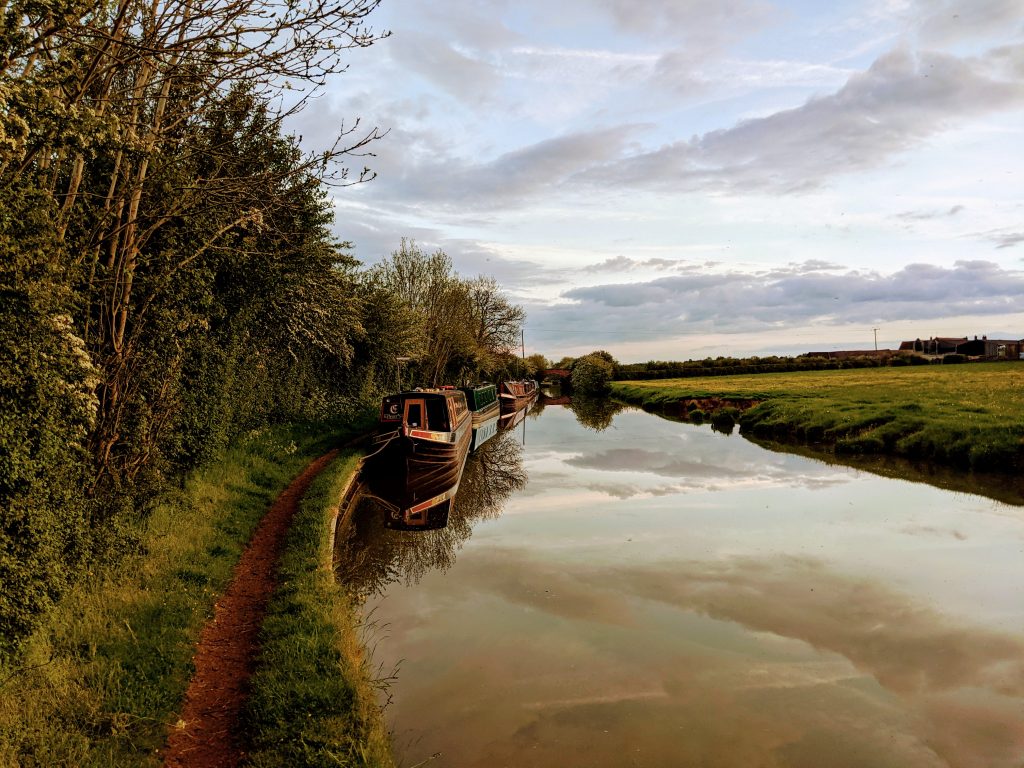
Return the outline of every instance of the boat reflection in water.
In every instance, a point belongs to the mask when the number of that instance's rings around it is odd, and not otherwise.
[[[385,526],[400,530],[431,530],[446,527],[469,452],[478,449],[498,432],[499,410],[496,386],[481,385],[458,390],[448,387],[437,389],[419,389],[387,396],[382,401],[380,416],[381,432],[373,441],[374,450],[363,462],[360,481],[382,509]]]
[[[500,424],[501,430],[508,430],[520,424],[531,411],[531,407],[538,403],[539,389],[534,381],[524,382],[505,382],[502,386]],[[517,394],[508,394],[503,390],[509,390]]]
[[[422,483],[415,473],[403,475],[403,463],[393,464],[395,452],[389,460],[383,452],[367,459],[359,476],[346,497],[335,535],[335,570],[337,579],[359,601],[381,592],[392,582],[416,583],[430,570],[446,571],[454,562],[456,553],[471,536],[473,526],[480,521],[498,517],[507,498],[526,484],[526,475],[522,467],[522,448],[512,433],[498,431],[496,417],[482,424],[477,431],[474,450],[468,457],[456,482],[446,489]]]

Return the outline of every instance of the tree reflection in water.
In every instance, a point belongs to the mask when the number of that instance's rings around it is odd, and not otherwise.
[[[350,496],[350,512],[339,521],[335,546],[335,577],[360,602],[383,592],[387,585],[399,581],[414,585],[430,570],[447,571],[455,561],[456,553],[471,536],[476,522],[499,517],[508,496],[526,485],[527,476],[522,466],[522,449],[513,430],[496,434],[468,458],[445,527],[420,531],[389,530],[384,522],[392,509],[371,493],[365,479],[359,479]]]
[[[573,395],[567,406],[574,414],[579,424],[589,429],[597,431],[603,431],[611,425],[615,415],[629,406],[608,398],[590,397]]]

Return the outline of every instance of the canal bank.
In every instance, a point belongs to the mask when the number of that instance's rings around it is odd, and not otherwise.
[[[820,371],[648,381],[613,382],[611,396],[644,408],[680,417],[712,418],[713,411],[685,408],[687,402],[715,402],[739,424],[742,433],[762,439],[808,444],[843,455],[887,454],[967,469],[1013,473],[1024,471],[1024,362]]]

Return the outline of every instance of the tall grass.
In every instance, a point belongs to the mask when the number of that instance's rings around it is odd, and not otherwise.
[[[291,427],[255,431],[211,465],[189,478],[181,489],[167,494],[146,518],[138,520],[139,551],[117,564],[88,571],[30,640],[24,658],[15,666],[0,668],[0,766],[158,766],[169,723],[174,722],[191,675],[194,646],[245,545],[270,503],[312,456],[322,454],[335,439],[316,427]]]
[[[1024,468],[1024,361],[986,364],[859,369],[613,383],[613,395],[626,401],[656,408],[688,398],[754,399],[762,402],[741,415],[741,430],[755,436],[830,444],[840,453],[885,453],[986,470],[1011,471]]]
[[[272,597],[261,634],[257,673],[253,676],[246,711],[247,730],[251,738],[249,764],[261,768],[287,768],[293,766],[393,766],[388,735],[377,701],[371,671],[357,629],[359,614],[344,590],[336,584],[331,570],[330,523],[346,483],[357,465],[358,457],[348,452],[333,462],[311,485],[291,526],[278,568],[278,584]]]

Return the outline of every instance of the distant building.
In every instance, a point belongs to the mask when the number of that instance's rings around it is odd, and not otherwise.
[[[905,341],[900,344],[899,351],[931,355],[960,354],[971,357],[980,357],[996,359],[1024,359],[1024,340],[1004,340],[990,339],[986,336],[972,338],[964,337],[931,337],[927,340],[917,339],[913,341]]]
[[[958,345],[956,352],[973,357],[983,357],[1001,359],[1020,359],[1024,350],[1024,340],[1009,340],[989,339],[985,335],[979,339],[976,335],[973,340],[966,341]]]
[[[958,346],[968,341],[968,337],[959,337],[961,338],[949,337],[931,337],[927,340],[916,339],[914,342],[903,342],[900,347],[901,352],[907,350],[928,355],[940,355],[953,353],[957,352]]]

